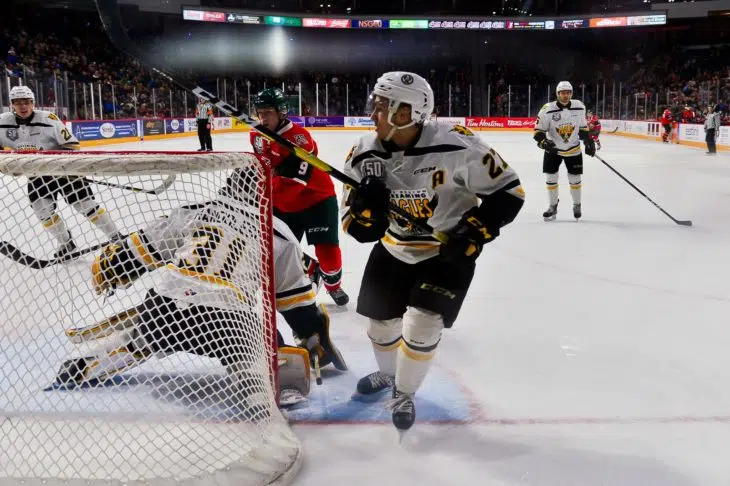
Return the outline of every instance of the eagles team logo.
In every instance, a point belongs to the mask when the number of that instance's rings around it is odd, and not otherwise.
[[[454,132],[456,132],[462,135],[467,136],[473,136],[474,134],[472,131],[465,127],[461,125],[454,125],[452,129],[449,131]]]
[[[18,140],[19,136],[18,130],[15,128],[8,128],[6,132],[6,136],[9,140],[14,141]]]
[[[557,127],[557,131],[561,138],[562,138],[563,142],[567,143],[571,137],[575,129],[574,125],[570,124],[564,124]]]
[[[413,76],[409,74],[404,74],[401,78],[401,82],[405,85],[409,85],[413,84],[414,80]]]

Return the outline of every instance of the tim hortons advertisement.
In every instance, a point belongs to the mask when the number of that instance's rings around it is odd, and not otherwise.
[[[530,129],[534,128],[536,122],[536,118],[518,118],[496,117],[468,117],[465,119],[467,128],[484,129]]]

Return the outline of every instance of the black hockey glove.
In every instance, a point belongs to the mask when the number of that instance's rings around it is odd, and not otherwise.
[[[313,168],[313,166],[302,160],[292,153],[284,158],[280,165],[276,167],[276,174],[282,177],[300,180],[304,182],[308,181],[311,175]]]
[[[586,155],[593,157],[596,153],[596,147],[595,142],[594,140],[590,138],[586,138],[584,141],[585,151]]]
[[[448,243],[440,245],[440,255],[445,259],[453,262],[457,264],[462,263],[473,263],[481,253],[483,245],[491,241],[499,235],[499,225],[494,225],[494,228],[488,229],[480,218],[483,217],[479,210],[479,207],[474,207],[465,213],[457,224],[452,228],[445,232],[449,238]]]
[[[549,153],[556,153],[559,151],[557,150],[555,142],[546,138],[541,140],[538,143],[538,147],[544,150]]]
[[[350,202],[349,214],[354,220],[347,229],[347,233],[352,235],[358,242],[369,242],[376,241],[383,237],[389,225],[389,213],[390,191],[381,180],[374,176],[366,176],[357,188],[353,189],[350,195]]]

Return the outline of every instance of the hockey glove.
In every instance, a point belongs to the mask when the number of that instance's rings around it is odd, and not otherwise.
[[[586,155],[593,157],[596,153],[596,145],[594,140],[590,138],[588,138],[584,140],[585,150]]]
[[[306,182],[310,178],[313,168],[311,165],[295,156],[293,153],[284,158],[280,164],[276,168],[276,174],[282,177],[300,180],[298,181]]]
[[[358,188],[353,189],[350,198],[351,202],[348,214],[353,220],[345,231],[350,234],[358,241],[362,243],[376,241],[383,237],[389,225],[389,213],[390,191],[381,180],[374,176],[366,176],[361,182]]]
[[[557,150],[555,142],[546,138],[541,140],[538,143],[538,147],[544,150],[549,153],[556,153],[559,151]]]
[[[463,215],[460,221],[452,228],[446,231],[448,238],[448,243],[440,245],[440,255],[445,259],[457,264],[464,263],[474,263],[481,252],[483,245],[491,241],[499,235],[499,226],[495,224],[493,229],[488,229],[480,219],[481,215],[478,207],[474,207]]]

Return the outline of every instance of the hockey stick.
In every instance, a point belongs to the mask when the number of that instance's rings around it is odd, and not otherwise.
[[[155,195],[159,195],[168,189],[174,182],[176,178],[175,173],[164,180],[162,184],[150,190],[136,187],[129,185],[118,184],[86,178],[82,178],[85,182],[128,190],[138,193],[143,193]]]
[[[45,268],[52,265],[61,264],[97,250],[111,243],[111,241],[108,241],[94,245],[90,247],[75,251],[61,257],[52,259],[42,259],[36,258],[25,253],[10,243],[5,241],[0,241],[0,253],[20,264],[24,265],[36,270]]]
[[[206,100],[217,107],[222,112],[233,117],[256,130],[269,140],[287,148],[300,159],[329,174],[334,178],[351,187],[356,188],[360,183],[312,154],[256,121],[240,110],[217,97],[194,83],[176,74],[174,78],[169,72],[175,72],[170,69],[161,70],[155,66],[157,60],[153,60],[147,53],[139,48],[128,36],[122,24],[117,0],[95,0],[101,21],[110,40],[116,48],[147,66],[164,79],[182,89],[193,92],[197,96]],[[443,243],[448,242],[448,235],[442,232],[436,231],[424,221],[417,220],[409,213],[391,202],[389,208],[390,212],[407,221],[415,227],[431,234],[434,238]]]
[[[601,162],[622,179],[657,208],[658,209],[678,225],[687,226],[692,226],[692,221],[688,220],[678,220],[666,211],[658,204],[654,201],[646,194],[602,158],[597,155],[593,156]]]

